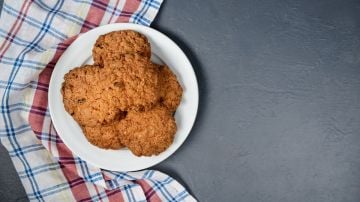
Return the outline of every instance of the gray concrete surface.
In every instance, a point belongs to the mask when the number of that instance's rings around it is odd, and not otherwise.
[[[307,0],[276,0],[270,1],[248,0],[232,0],[184,1],[166,0],[153,26],[168,35],[179,44],[189,57],[195,69],[200,85],[200,107],[197,120],[190,136],[177,153],[155,168],[170,174],[181,182],[201,201],[298,201],[317,202],[360,201],[360,2],[355,0],[342,1],[328,0],[311,1]],[[1,150],[0,173],[10,173],[0,175],[0,197],[11,200],[24,196],[21,186],[5,153]],[[17,192],[9,193],[9,187],[13,187]]]

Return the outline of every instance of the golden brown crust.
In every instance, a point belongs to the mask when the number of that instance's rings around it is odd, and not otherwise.
[[[159,68],[160,70],[159,79],[160,77],[160,97],[162,104],[168,108],[170,110],[174,112],[177,108],[179,105],[181,101],[183,91],[181,86],[178,81],[175,74],[165,65]]]
[[[174,118],[171,113],[165,107],[157,106],[152,109],[144,112],[137,112],[133,111],[129,112],[126,118],[122,120],[118,127],[121,134],[121,139],[122,143],[126,146],[137,156],[147,156],[156,155],[164,151],[172,144],[176,130],[176,124]]]
[[[123,147],[124,147],[120,140],[119,135],[119,133],[116,126],[119,122],[117,121],[110,124],[104,125],[98,125],[93,127],[87,126],[82,127],[82,129],[85,135],[89,142],[101,148],[112,149],[119,149]]]
[[[108,68],[99,68],[96,66],[86,65],[82,67],[75,68],[65,75],[62,90],[64,104],[65,108],[74,118],[80,125],[93,126],[108,123],[112,121],[119,111],[136,110],[143,110],[149,108],[159,100],[158,83],[158,70],[151,63],[136,56],[128,55],[121,60],[113,61]]]
[[[93,48],[93,58],[95,64],[104,65],[104,61],[114,60],[118,59],[121,55],[128,54],[138,54],[144,56],[142,57],[150,58],[151,52],[150,44],[145,36],[137,32],[130,30],[123,30],[121,31],[116,31],[108,33],[99,37],[96,42]]]
[[[120,59],[107,64],[104,68],[105,71],[111,71],[112,73],[119,81],[117,84],[123,88],[123,93],[115,98],[119,99],[118,100],[118,108],[124,111],[129,110],[143,110],[149,108],[156,103],[159,99],[159,78],[158,69],[150,61],[143,57],[136,55],[129,54],[121,57]]]
[[[64,80],[62,88],[62,91],[64,106],[67,112],[74,117],[75,120],[81,125],[93,126],[110,122],[112,121],[118,112],[116,108],[116,103],[104,96],[103,92],[114,93],[103,80],[104,74],[98,66],[87,65],[73,69],[64,76]]]

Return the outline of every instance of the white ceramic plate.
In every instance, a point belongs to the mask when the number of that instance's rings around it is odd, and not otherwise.
[[[196,117],[198,106],[198,85],[194,71],[188,59],[182,50],[171,40],[163,34],[151,28],[139,25],[126,23],[120,23],[116,24],[110,24],[96,28],[80,36],[71,44],[58,61],[52,74],[48,95],[50,112],[54,126],[64,143],[68,146],[71,151],[84,160],[93,165],[104,169],[116,171],[133,171],[147,168],[161,162],[174,153],[186,139],[194,123]],[[173,143],[169,148],[158,156],[146,157],[135,157],[128,149],[112,150],[108,150],[99,148],[89,143],[83,134],[79,126],[69,114],[65,110],[62,95],[60,90],[63,82],[63,78],[66,73],[73,68],[85,64],[92,64],[92,48],[96,40],[99,36],[112,31],[128,29],[136,31],[145,35],[150,42],[152,51],[152,60],[157,63],[165,62],[177,76],[178,79],[184,90],[182,100],[180,105],[176,112],[175,117],[178,129]]]

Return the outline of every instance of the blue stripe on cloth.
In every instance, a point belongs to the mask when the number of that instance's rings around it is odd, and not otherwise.
[[[42,70],[44,68],[40,67],[35,67],[32,65],[25,65],[27,64],[23,65],[22,67],[26,67],[32,69],[38,70]],[[1,61],[1,63],[9,65],[13,65],[15,63],[11,62]]]
[[[37,191],[40,192],[42,196],[47,196],[57,192],[59,192],[65,189],[69,189],[71,185],[67,182],[60,184]],[[36,197],[36,193],[34,191],[33,193],[29,193],[28,196],[30,200],[35,199],[34,197]],[[98,179],[99,180],[103,179],[102,176],[99,176]],[[75,184],[74,186],[76,186]]]
[[[17,103],[15,104],[14,104],[7,106],[11,109],[12,108],[19,107],[28,108],[28,109],[32,108],[32,106],[25,103]],[[46,109],[41,108],[43,109],[40,110],[39,108],[39,111],[44,111],[48,110]]]
[[[5,123],[6,130],[9,134],[9,141],[13,148],[20,148],[20,145],[15,137],[15,132],[10,113],[4,110],[9,111],[8,107],[9,103],[10,87],[16,76],[20,68],[26,54],[35,48],[35,44],[38,44],[43,38],[50,28],[50,25],[56,13],[63,5],[63,1],[56,1],[55,7],[47,14],[44,22],[39,32],[35,37],[33,41],[21,51],[15,62],[14,67],[11,72],[9,77],[8,88],[5,89],[4,95],[2,99],[2,112]],[[39,189],[39,186],[36,181],[31,171],[31,166],[23,155],[17,155],[17,156],[23,165],[25,169],[30,172],[26,172],[27,176],[34,194],[35,198],[40,201],[44,201],[42,194]],[[4,4],[4,8],[6,7],[11,8]]]
[[[16,86],[25,88],[29,85],[31,84],[29,83],[18,83],[14,82],[14,86],[15,84]],[[8,83],[8,81],[6,81],[0,80],[0,84],[4,84],[7,85]]]
[[[65,183],[59,184],[48,188],[31,193],[28,193],[27,195],[30,200],[35,199],[40,199],[36,196],[39,195],[41,193],[42,196],[46,196],[46,194],[50,194],[49,195],[55,192],[57,192],[64,188],[66,189],[70,187],[70,186],[67,182]]]
[[[13,83],[14,86],[11,86],[9,87],[13,90],[22,90],[30,87],[31,88],[36,89],[43,90],[47,91],[48,89],[48,84],[45,84],[39,83],[36,81],[31,81],[27,83],[21,83],[13,82]],[[0,80],[0,88],[6,88],[8,87],[8,83],[9,82]],[[17,87],[13,87],[15,86],[16,86]]]
[[[128,173],[122,172],[111,172],[117,176],[115,179],[118,180],[122,179],[131,180],[137,180],[137,178],[131,177],[133,176],[126,174]]]
[[[129,184],[131,185],[124,186],[119,188],[119,190],[110,190],[113,192],[107,193],[105,192],[107,191],[103,191],[96,195],[88,198],[83,199],[79,202],[92,201],[100,201],[100,200],[119,192],[120,191],[125,191],[125,189],[132,189],[132,188],[140,185],[135,184]],[[126,198],[128,199],[124,201],[134,201],[136,200],[130,200],[130,198]],[[135,201],[137,202],[146,202],[146,200],[139,200],[141,201]]]
[[[148,179],[150,179],[153,175],[155,172],[154,170],[150,170],[149,174],[147,178]]]
[[[133,201],[135,200],[131,200],[129,192],[130,187],[127,186],[129,185],[125,185],[124,184],[123,189],[125,192],[129,201]]]
[[[62,192],[61,191],[69,189],[69,186],[65,187],[64,187],[60,189],[58,189],[48,193],[42,193],[42,196],[45,197],[53,194],[58,192]],[[32,200],[37,199],[33,196],[29,196],[29,193],[28,196],[29,200]],[[35,193],[31,194],[34,195],[34,194]]]
[[[48,171],[56,170],[60,169],[60,166],[56,166],[52,167],[47,166],[42,169],[37,171],[31,171],[34,176],[41,173]],[[20,175],[19,173],[19,176],[21,179],[26,178],[28,177],[25,175]]]
[[[146,178],[146,177],[149,173],[151,170],[146,170],[143,175],[142,178],[142,179]]]
[[[26,104],[27,103],[15,103],[17,104],[8,105],[9,108],[12,109],[10,108],[20,107],[29,109],[34,108],[32,109],[37,110],[43,112],[47,112],[47,108],[34,107],[34,106]]]
[[[99,179],[94,179],[94,177],[100,175],[102,176],[102,174],[103,173],[99,172],[92,174],[90,174],[90,172],[86,162],[82,160],[81,159],[81,163],[80,163],[82,170],[83,174],[83,178],[84,177],[86,181],[89,181],[93,183]]]
[[[21,147],[22,150],[25,151],[28,149],[35,148],[40,146],[43,147],[43,145],[41,144],[32,144],[34,145],[30,145]],[[14,155],[17,151],[17,149],[13,150],[11,150],[7,151],[11,154],[14,153]]]
[[[150,21],[145,18],[144,15],[148,10],[152,2],[152,0],[148,1],[150,0],[143,0],[145,1],[141,1],[146,5],[142,6],[142,7],[140,11],[136,13],[135,17],[134,18],[134,22],[136,23],[140,23],[145,25],[149,25],[150,23]],[[141,21],[146,21],[144,22]]]
[[[159,6],[161,5],[160,2],[159,2],[155,0],[153,2],[153,4],[158,6],[159,7],[154,7],[155,9],[159,9],[160,7]]]
[[[150,179],[147,180],[151,181],[154,185],[153,189],[156,193],[159,190],[166,199],[168,201],[174,200],[173,196],[168,192],[166,188],[164,190],[164,186],[167,184],[169,184],[174,180],[170,177],[167,177],[166,179],[162,181],[158,181]]]
[[[175,196],[174,200],[171,202],[176,202],[181,201],[185,198],[189,196],[188,192],[184,190],[185,191],[180,192],[177,196]]]
[[[32,130],[30,127],[28,128],[26,128],[22,130],[20,130],[16,132],[16,135],[19,135]],[[12,136],[13,134],[10,135],[8,132],[2,133],[0,131],[0,137],[8,137]]]
[[[10,105],[7,107],[9,108],[4,111],[1,112],[4,113],[10,113],[15,111],[19,111],[32,112],[34,113],[43,115],[49,117],[50,115],[49,110],[48,112],[47,108],[43,108],[27,105],[29,104],[21,103],[17,103],[15,104]],[[10,88],[13,90],[14,90],[14,88]],[[1,131],[0,129],[0,133],[1,135]]]
[[[85,26],[90,29],[96,27],[97,27],[97,25],[93,23],[85,21],[86,20],[75,15],[67,13],[63,11],[59,11],[58,14],[60,16],[67,20],[68,20],[77,24],[77,25],[84,26]],[[40,0],[35,1],[33,2],[41,8],[47,11],[50,11],[51,8],[42,1]]]
[[[83,177],[87,180],[89,180],[89,175],[90,175],[89,171],[85,168],[84,167],[84,161],[79,158],[79,163],[76,164],[80,165],[81,171],[83,173]]]
[[[79,202],[85,201],[83,202],[88,201],[99,201],[103,198],[107,196],[106,192],[104,191],[101,192],[97,194],[98,195],[93,196],[90,198],[83,199]]]
[[[25,124],[23,125],[22,125],[17,128],[16,128],[12,130],[16,133],[24,129],[31,128],[29,124]],[[8,131],[8,129],[0,129],[0,134],[5,134],[6,135]]]
[[[41,146],[43,147],[33,148],[25,151],[24,153],[29,153],[34,151],[45,150],[45,147]],[[16,154],[12,154],[14,155],[10,154],[10,157],[15,157],[18,155]]]
[[[22,87],[17,87],[11,86],[11,88],[10,86],[11,90],[20,91],[25,89],[28,88],[36,89],[37,87],[30,84],[28,86]],[[9,86],[0,84],[0,88],[5,89]]]
[[[161,185],[160,190],[163,194],[165,193],[170,197],[171,197],[174,202],[175,199],[169,192],[166,188],[165,185],[168,184],[169,184],[174,181],[171,177],[167,177],[169,178],[167,179],[162,182],[160,182]]]
[[[24,46],[24,47],[28,45],[31,42],[22,39],[17,36],[12,36],[11,39],[12,39],[12,43],[16,44],[17,45]],[[42,47],[38,45],[33,49],[37,52],[42,52],[47,50]],[[4,38],[4,40],[7,36],[8,38],[6,31],[0,28],[0,37]]]
[[[33,151],[34,149],[37,150],[44,149],[44,146],[41,144],[33,144],[35,145],[30,145],[26,146],[16,149],[9,151],[10,156],[14,156],[19,155],[17,154],[21,151],[23,154]]]
[[[47,117],[50,117],[50,113],[47,111],[45,112],[32,109],[28,109],[19,107],[18,108],[14,108],[9,110],[10,113],[16,111],[32,112],[34,113],[43,115]]]
[[[47,31],[49,32],[47,33],[62,41],[69,37],[68,36],[64,34],[53,28],[51,28],[49,27]],[[31,16],[26,16],[26,18],[24,18],[24,22],[28,23],[30,25],[40,29],[41,30],[45,29],[44,28],[40,26],[44,25],[39,21],[34,18],[30,17]],[[4,3],[3,7],[3,11],[4,11],[13,16],[16,18],[19,13],[18,11]]]
[[[97,0],[93,1],[79,0],[74,0],[75,2],[89,4],[87,5],[92,5],[96,7],[111,13],[114,11],[114,15],[117,16],[124,16],[124,14],[127,14],[129,16],[133,14],[135,14],[127,11],[116,9],[115,7],[108,5],[107,5],[102,2]],[[159,9],[160,3],[157,1],[153,1],[151,5],[150,3],[150,6],[156,9]]]
[[[90,169],[88,167],[86,162],[84,160],[83,163],[84,161],[85,170],[87,173],[87,174],[86,178],[87,177],[86,179],[91,182],[94,183],[94,181],[92,180],[94,180],[92,176],[91,178],[92,175],[90,173]],[[102,176],[102,173],[98,172],[98,173],[95,174],[101,174]]]
[[[62,140],[57,138],[56,136],[48,133],[42,132],[35,132],[37,133],[41,133],[36,135],[38,135],[38,138],[40,138],[40,140],[50,141],[56,143],[62,143]]]
[[[94,6],[107,12],[111,12],[110,13],[115,9],[115,14],[118,15],[122,12],[118,10],[113,7],[108,5],[103,5],[102,2],[94,1],[96,0],[92,1],[76,0],[74,0],[75,2],[88,4],[89,5]]]
[[[35,167],[32,168],[31,171],[33,174],[34,175],[41,173],[45,171],[53,170],[58,169],[60,168],[60,164],[56,163],[51,163],[53,164],[47,164]],[[27,170],[23,171],[18,172],[18,173],[21,179],[22,178],[26,178],[26,172],[30,172]]]
[[[130,187],[129,188],[132,200],[135,201],[136,201],[136,199],[132,190],[131,191],[131,187],[128,185],[126,185]],[[137,186],[142,187],[140,185]]]
[[[23,60],[23,64],[24,63],[32,64],[38,66],[42,66],[44,67],[48,65],[49,64],[42,63],[37,61],[27,60]],[[15,61],[15,59],[10,57],[3,56],[2,59],[9,61],[14,63]],[[30,41],[28,44],[31,43]]]
[[[103,177],[101,172],[96,172],[98,173],[90,174],[85,178],[86,181],[90,181],[90,178],[93,183],[100,180],[103,180]]]

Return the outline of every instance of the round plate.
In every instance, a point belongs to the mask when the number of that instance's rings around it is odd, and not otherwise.
[[[147,168],[161,162],[174,153],[186,139],[194,123],[196,117],[198,106],[198,85],[194,71],[188,59],[182,50],[171,40],[163,34],[151,28],[139,25],[127,23],[119,23],[101,26],[79,36],[67,49],[63,54],[57,63],[51,77],[48,96],[50,113],[52,120],[56,130],[67,147],[75,154],[84,160],[93,165],[104,169],[116,171],[134,171]],[[73,68],[85,64],[92,64],[92,48],[96,40],[99,36],[115,30],[133,30],[143,34],[147,37],[151,45],[152,55],[152,60],[157,63],[165,62],[176,75],[184,90],[182,100],[176,112],[175,117],[177,125],[177,130],[173,144],[167,150],[156,156],[148,157],[138,157],[132,154],[128,149],[112,150],[101,149],[88,142],[81,129],[72,117],[65,111],[61,89],[64,75]]]

